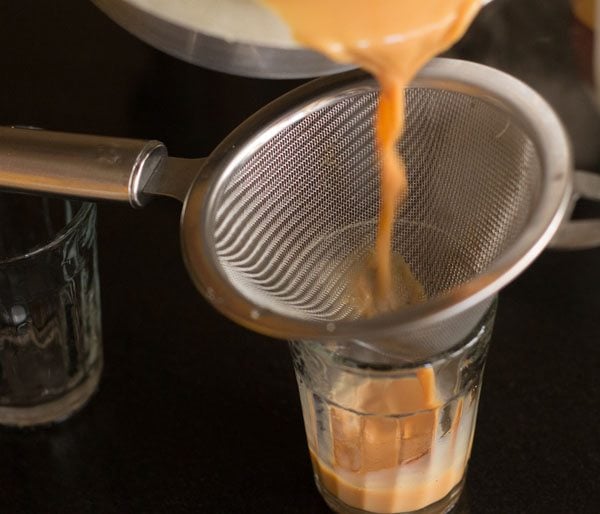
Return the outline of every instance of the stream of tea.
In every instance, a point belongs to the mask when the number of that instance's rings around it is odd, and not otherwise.
[[[368,317],[426,300],[425,291],[401,256],[392,252],[392,236],[397,209],[408,193],[407,172],[397,144],[404,130],[405,90],[418,71],[433,57],[447,49],[462,36],[482,5],[482,0],[262,0],[283,18],[300,44],[318,51],[336,61],[353,63],[372,73],[378,80],[381,90],[375,125],[375,138],[380,161],[380,208],[375,247],[370,261],[349,279],[349,298],[359,302],[359,310]],[[406,512],[419,510],[445,497],[462,478],[466,463],[464,459],[436,460],[431,456],[444,454],[443,443],[436,443],[436,430],[439,426],[441,405],[437,397],[435,377],[431,369],[424,368],[412,379],[384,380],[366,377],[359,390],[347,391],[353,398],[353,408],[348,410],[324,402],[331,433],[333,451],[310,447],[315,471],[321,484],[332,494],[351,507],[382,513]],[[410,411],[423,413],[398,419],[390,418],[399,399],[412,398]],[[460,407],[455,414],[451,453],[456,450],[457,433],[460,429],[462,412]],[[392,286],[392,274],[402,277],[404,284],[402,295]],[[315,400],[300,387],[304,405]],[[411,480],[407,480],[405,470],[415,470]],[[309,434],[309,443],[319,439]],[[363,415],[366,411],[383,415]],[[456,454],[468,455],[467,449]]]

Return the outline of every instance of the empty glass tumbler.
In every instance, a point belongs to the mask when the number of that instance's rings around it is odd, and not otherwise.
[[[91,203],[0,193],[0,425],[27,426],[60,421],[82,407],[96,389],[102,369],[101,318],[96,246],[96,207]]]
[[[473,439],[481,382],[495,311],[495,301],[469,335],[452,348],[425,361],[408,363],[386,351],[381,352],[376,345],[366,345],[356,341],[326,344],[308,341],[290,342],[300,394],[309,450],[317,486],[325,500],[334,511],[344,514],[395,514],[404,513],[439,514],[448,512],[456,503],[462,490]]]

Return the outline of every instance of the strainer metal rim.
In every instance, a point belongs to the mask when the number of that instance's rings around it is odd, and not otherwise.
[[[252,330],[274,337],[286,339],[377,339],[393,336],[398,337],[449,319],[489,298],[514,279],[541,253],[557,230],[567,210],[571,196],[573,167],[569,141],[560,120],[544,99],[531,88],[512,76],[487,66],[460,60],[437,58],[425,67],[412,83],[410,87],[433,88],[465,93],[482,98],[511,114],[529,134],[539,154],[544,175],[539,194],[538,205],[521,234],[503,254],[489,266],[485,272],[423,304],[373,318],[331,322],[293,318],[261,307],[242,295],[229,280],[219,263],[214,244],[215,223],[219,196],[225,188],[231,175],[251,157],[257,149],[279,132],[313,112],[346,98],[378,88],[375,80],[361,71],[353,71],[312,81],[279,98],[253,115],[230,134],[207,159],[184,203],[181,222],[182,253],[192,279],[199,290],[214,307],[230,319]]]

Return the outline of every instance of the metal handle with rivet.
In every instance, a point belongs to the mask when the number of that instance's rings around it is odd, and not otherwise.
[[[25,192],[36,192],[98,200],[128,201],[133,207],[143,207],[153,194],[171,196],[183,200],[191,182],[199,167],[199,160],[167,158],[167,149],[161,142],[153,140],[141,140],[65,133],[26,128],[0,127],[0,188]]]

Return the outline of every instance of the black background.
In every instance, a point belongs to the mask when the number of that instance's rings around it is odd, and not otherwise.
[[[79,513],[165,512],[242,513],[328,513],[313,484],[294,377],[286,344],[247,332],[218,315],[195,291],[181,262],[178,229],[179,204],[162,199],[139,211],[117,204],[100,204],[99,232],[105,363],[100,389],[83,411],[58,426],[30,431],[0,430],[0,512]],[[547,252],[502,294],[496,327],[488,363],[462,514],[598,513],[600,502],[600,250],[573,253]],[[173,156],[206,156],[231,129],[262,105],[295,86],[299,81],[262,81],[229,76],[185,64],[148,47],[111,22],[87,0],[0,0],[0,125],[30,125],[59,130],[164,140]],[[565,0],[497,0],[483,12],[465,39],[452,51],[453,55],[491,64],[508,71],[534,86],[555,106],[571,134],[578,166],[595,170],[600,160],[600,122],[590,89],[583,80],[590,35],[575,24]],[[600,208],[589,203],[578,210],[579,216],[600,216]]]

